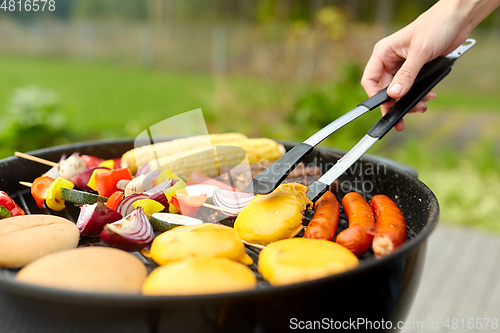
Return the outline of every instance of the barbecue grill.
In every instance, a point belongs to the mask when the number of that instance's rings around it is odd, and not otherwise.
[[[359,318],[365,321],[377,322],[391,320],[395,328],[397,321],[405,319],[413,301],[419,283],[426,251],[426,239],[437,224],[439,209],[437,200],[432,191],[417,179],[414,171],[389,160],[373,156],[365,156],[338,179],[337,196],[339,200],[349,191],[359,191],[369,200],[375,194],[382,193],[392,198],[400,207],[408,225],[407,242],[390,256],[377,260],[370,251],[361,258],[359,268],[340,274],[316,280],[280,287],[273,287],[263,280],[257,270],[258,249],[248,247],[246,251],[255,262],[251,267],[258,277],[258,284],[255,290],[223,294],[180,296],[156,296],[100,294],[61,290],[19,283],[14,278],[16,270],[0,269],[0,331],[51,332],[58,330],[64,332],[167,332],[281,332],[290,330],[292,322],[321,321],[355,321]],[[18,184],[19,180],[31,181],[46,171],[48,167],[14,157],[0,161],[0,185],[28,213],[58,214],[75,222],[80,210],[68,204],[64,211],[56,212],[38,208],[27,189]],[[30,154],[50,160],[58,160],[61,155],[76,152],[108,158],[118,157],[135,145],[132,140],[81,143],[39,150]],[[325,173],[344,153],[334,149],[317,147],[303,162],[317,164]],[[337,233],[349,226],[342,210]],[[79,246],[87,246],[96,240],[84,238]],[[285,143],[285,147],[290,150],[296,143]],[[312,214],[307,211],[305,225]]]

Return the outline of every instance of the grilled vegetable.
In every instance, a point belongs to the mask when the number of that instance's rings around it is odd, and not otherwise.
[[[88,168],[86,164],[81,157],[76,154],[74,154],[60,164],[59,169],[59,176],[67,180],[71,180],[75,176]]]
[[[145,175],[140,176],[133,179],[126,185],[124,193],[126,197],[132,194],[143,193],[143,192],[151,190],[153,188],[153,184],[150,178]]]
[[[96,187],[99,195],[107,197],[111,196],[115,192],[119,190],[116,186],[119,180],[126,179],[132,179],[132,176],[127,168],[122,168],[120,169],[116,169],[96,174]]]
[[[31,186],[31,193],[37,204],[39,208],[41,208],[46,200],[47,196],[48,189],[50,186],[54,181],[54,179],[50,177],[46,176],[42,176],[35,179]]]
[[[90,205],[94,204],[98,202],[107,203],[108,198],[104,197],[94,194],[90,193],[69,188],[64,188],[64,186],[61,190],[60,198],[65,201],[67,201],[76,204],[86,204]]]
[[[303,214],[307,206],[312,204],[306,194],[308,190],[304,185],[293,183],[288,184],[282,184],[275,190],[269,194],[256,196],[246,207],[241,210],[236,219],[234,226],[243,240],[251,243],[265,245],[278,240],[293,237],[303,229],[302,222]]]
[[[65,199],[63,199],[61,195],[64,188],[72,189],[75,186],[72,182],[61,177],[56,178],[48,188],[46,201],[46,205],[51,209],[57,211],[62,211],[65,207]],[[86,192],[81,192],[84,193]]]
[[[95,190],[87,185],[89,182],[94,172],[94,170],[98,169],[106,171],[109,171],[110,169],[103,167],[93,167],[85,170],[74,176],[71,180],[75,185],[77,187],[82,190],[87,191],[92,191]],[[94,176],[94,180],[95,182],[95,178]],[[94,187],[95,189],[95,185],[93,185]]]
[[[119,204],[123,199],[124,197],[124,193],[121,191],[117,191],[111,195],[108,199],[106,203],[106,206],[116,211]]]
[[[80,158],[86,163],[87,167],[87,168],[91,168],[96,167],[103,161],[103,159],[95,156],[89,155],[80,155]]]
[[[179,193],[178,193],[171,197],[170,201],[181,214],[183,215],[192,217],[195,216],[201,206],[205,203],[207,199],[207,195],[203,194],[194,196],[189,196]]]
[[[240,141],[233,141],[212,147],[199,147],[169,155],[149,162],[151,170],[165,169],[169,167],[171,171],[181,177],[187,177],[194,172],[201,172],[208,176],[214,176],[218,175],[218,171],[221,167],[238,165],[246,159],[251,163],[256,163],[262,160],[273,160],[277,159],[283,155],[285,151],[284,147],[273,140],[264,138],[257,139],[248,139]]]
[[[370,204],[375,214],[376,219],[375,230],[375,236],[373,240],[372,248],[377,258],[378,257],[385,256],[390,254],[398,247],[404,243],[406,239],[407,229],[406,223],[402,213],[398,206],[388,197],[384,195],[376,195],[371,199]]]
[[[254,289],[257,282],[256,278],[251,269],[239,263],[223,258],[193,258],[174,263],[156,268],[147,278],[142,287],[142,293],[145,295],[178,295],[201,294],[232,292]],[[167,281],[175,281],[175,283],[164,283]]]
[[[86,204],[82,206],[80,212],[76,225],[80,231],[81,236],[96,236],[100,234],[106,224],[114,222],[120,220],[123,216],[114,210],[107,207],[102,202],[98,202],[91,205]]]
[[[98,173],[100,173],[110,171],[109,169],[105,168],[94,168],[87,184],[87,187],[94,191],[97,191],[97,179],[96,177]]]
[[[244,207],[246,207],[255,196],[255,195],[248,193],[230,191],[219,189],[215,189],[213,196],[213,202],[215,206],[229,209],[236,212],[240,212]],[[237,217],[237,214],[228,213],[228,212],[220,210],[219,212],[223,215],[228,217],[235,218]]]
[[[124,198],[117,206],[117,210],[122,216],[126,216],[132,213],[135,209],[133,205],[136,201],[144,199],[148,199],[150,198],[148,194],[144,193],[139,193],[141,194],[134,194]]]
[[[152,215],[151,214],[160,212],[164,210],[165,206],[154,200],[150,199],[142,199],[134,202],[133,205],[136,209],[140,207],[144,210],[144,212],[148,218]]]
[[[359,265],[359,261],[357,257],[343,246],[326,240],[299,238],[294,238],[274,242],[261,251],[259,257],[258,271],[260,272],[265,280],[269,281],[271,285],[278,286],[312,280],[343,272],[355,268]]]
[[[180,226],[163,233],[155,238],[151,247],[150,255],[153,260],[160,265],[165,265],[175,261],[186,259],[192,257],[208,258],[215,257],[222,257],[240,262],[249,266],[253,262],[250,256],[245,252],[245,248],[237,232],[232,228],[223,225],[210,223],[205,223],[200,225]]]
[[[323,239],[333,241],[339,221],[339,205],[335,196],[332,192],[328,191],[321,196],[319,200],[315,204],[315,212],[305,231],[304,237],[307,238]]]
[[[19,216],[21,215],[25,215],[25,213],[4,191],[0,191],[0,215],[0,219],[11,217]],[[1,208],[2,206],[3,208],[2,210]]]
[[[238,190],[233,187],[222,182],[207,176],[201,172],[194,172],[192,173],[191,173],[186,183],[188,185],[202,184],[207,185],[215,186],[223,190],[231,191],[235,192],[239,192],[239,190]]]
[[[135,173],[138,167],[149,161],[153,160],[157,157],[162,158],[176,153],[190,150],[202,146],[207,146],[207,143],[214,145],[237,140],[243,140],[247,138],[243,134],[233,133],[228,133],[226,134],[213,134],[208,137],[204,135],[178,139],[154,144],[155,145],[145,146],[133,149],[125,153],[122,157],[121,166],[126,167],[133,173]]]
[[[355,254],[359,256],[366,252],[370,247],[373,237],[371,232],[375,224],[375,221],[371,207],[359,193],[354,192],[350,192],[343,197],[342,204],[349,222],[349,228],[341,232],[337,237],[336,242],[344,246],[350,250]]]
[[[100,238],[103,243],[109,246],[131,252],[139,250],[151,244],[154,238],[154,234],[153,229],[142,208],[138,208],[130,214],[119,221],[108,224],[105,225],[100,235]]]
[[[105,167],[109,169],[114,169],[115,163],[115,161],[111,159],[112,160],[104,160],[100,163],[99,164],[98,166],[103,167]]]
[[[198,219],[187,216],[177,214],[165,213],[153,213],[149,219],[152,225],[154,230],[163,231],[167,231],[176,227],[181,226],[198,225],[203,223],[203,221]]]

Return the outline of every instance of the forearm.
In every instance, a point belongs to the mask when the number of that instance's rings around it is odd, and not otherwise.
[[[459,24],[461,26],[465,29],[468,34],[497,7],[500,6],[500,0],[440,0],[435,6],[442,10],[451,11],[456,13]]]

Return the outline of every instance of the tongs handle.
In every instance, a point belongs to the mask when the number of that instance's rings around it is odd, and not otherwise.
[[[375,138],[380,139],[392,129],[398,121],[402,119],[416,104],[430,92],[435,85],[441,81],[444,77],[450,73],[452,67],[442,67],[417,83],[413,85],[409,92],[404,96],[369,130],[367,134]]]
[[[421,69],[415,80],[414,85],[419,83],[425,80],[432,75],[445,68],[451,67],[454,63],[456,59],[452,59],[447,57],[439,57],[425,64]],[[371,110],[385,103],[391,99],[387,93],[388,86],[371,97],[357,105],[360,106],[364,106]]]
[[[366,135],[329,170],[318,180],[312,183],[307,194],[310,200],[314,202],[320,198],[323,193],[327,191],[331,184],[365,153],[371,146],[379,140],[400,120],[440,81],[451,71],[451,67],[445,67],[437,71],[425,79],[414,85],[407,94],[398,101],[373,127]]]

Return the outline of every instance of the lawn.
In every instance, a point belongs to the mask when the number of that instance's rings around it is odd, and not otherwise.
[[[210,75],[189,73],[164,73],[144,68],[132,68],[109,64],[77,62],[68,60],[2,57],[0,61],[0,72],[2,76],[0,83],[0,112],[4,112],[7,103],[16,88],[33,85],[52,90],[59,96],[61,104],[68,110],[71,119],[68,126],[76,139],[100,138],[134,136],[150,125],[179,113],[202,107],[203,97],[213,89],[213,80]]]

